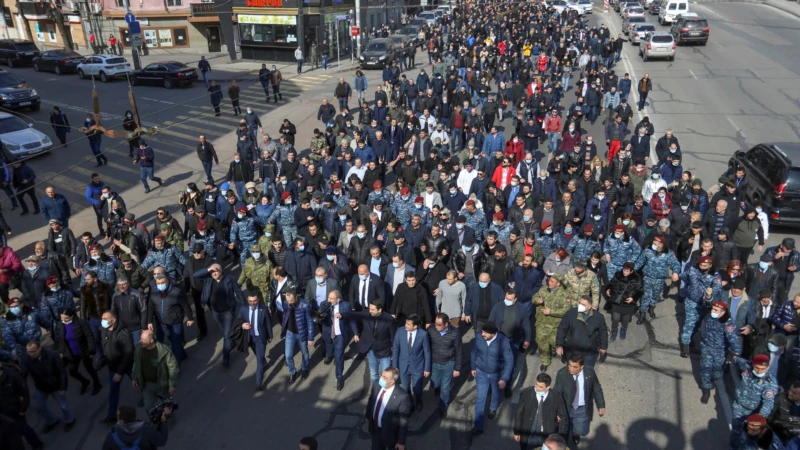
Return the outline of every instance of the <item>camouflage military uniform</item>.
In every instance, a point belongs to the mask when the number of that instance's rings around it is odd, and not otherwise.
[[[389,191],[384,189],[379,192],[371,191],[368,196],[368,203],[370,206],[374,204],[374,201],[378,199],[382,200],[385,209],[391,209],[394,199]]]
[[[649,247],[643,251],[641,256],[636,259],[635,270],[639,270],[643,268],[644,282],[644,294],[641,301],[640,308],[640,313],[644,314],[650,307],[655,307],[661,295],[665,281],[669,275],[669,269],[672,269],[673,273],[680,273],[681,269],[680,264],[672,251],[657,253]]]
[[[264,232],[259,238],[257,245],[259,246],[261,252],[266,255],[272,247],[272,244],[275,231],[275,224],[270,223],[265,226]],[[266,234],[269,233],[269,236]]]
[[[630,261],[635,261],[641,252],[639,244],[633,239],[616,239],[613,235],[608,237],[605,242],[605,253],[610,256],[610,261],[607,262],[607,273],[608,279],[613,279],[614,275],[621,270],[625,262]]]
[[[722,288],[719,275],[709,272],[704,274],[697,266],[691,266],[681,274],[681,279],[685,284],[686,296],[684,300],[685,320],[680,338],[681,344],[690,344],[692,335],[694,333],[696,325],[706,314],[709,310],[710,304],[713,300],[720,292]],[[706,289],[712,287],[712,294],[707,296]]]
[[[756,377],[751,363],[741,357],[737,356],[734,361],[741,371],[742,380],[737,389],[736,396],[733,406],[733,420],[732,425],[735,429],[743,423],[750,414],[759,414],[765,417],[770,417],[774,407],[775,398],[779,390],[777,382],[768,370],[762,378]]]
[[[290,205],[282,205],[278,206],[270,219],[270,223],[277,224],[277,229],[283,232],[284,241],[289,249],[292,247],[292,242],[297,234],[297,229],[294,220],[294,213],[297,208],[297,204],[292,204]]]
[[[581,260],[588,261],[593,252],[602,250],[600,243],[597,239],[591,238],[587,238],[583,236],[576,236],[571,240],[567,246],[567,250],[572,254],[572,261],[575,262]]]
[[[570,269],[564,276],[565,280],[564,286],[567,290],[569,298],[572,300],[571,307],[577,306],[578,300],[582,297],[587,297],[591,299],[593,309],[598,309],[600,302],[600,286],[596,275],[592,272],[585,269],[583,275],[578,276],[574,269]]]
[[[311,153],[310,158],[316,162],[321,158],[321,151],[327,147],[327,143],[326,138],[321,133],[318,137],[313,137],[311,140],[311,146],[310,144]]]
[[[476,210],[474,213],[470,213],[466,210],[462,210],[463,214],[466,218],[466,225],[474,230],[475,234],[475,238],[478,243],[482,243],[486,236],[487,228],[486,220],[484,212],[480,210]]]
[[[498,235],[498,242],[499,242],[506,246],[510,245],[510,234],[513,228],[512,225],[507,222],[503,222],[504,225],[498,226],[493,222],[489,228],[489,231],[495,231]]]
[[[252,217],[245,217],[242,219],[234,219],[230,232],[230,242],[237,246],[240,256],[240,265],[243,267],[247,259],[250,255],[250,250],[253,245],[257,244],[258,238],[258,232],[255,221]]]
[[[542,253],[545,259],[559,248],[564,247],[567,245],[564,241],[563,237],[559,234],[553,234],[549,235],[541,233],[536,236],[535,240],[539,245],[542,251]]]
[[[702,337],[701,344],[700,383],[701,389],[711,389],[713,381],[722,377],[728,351],[738,354],[742,351],[736,334],[736,329],[733,320],[729,318],[726,322],[723,323],[709,315],[702,321],[701,330]]]
[[[421,219],[421,225],[425,228],[430,228],[433,220],[432,214],[431,210],[427,207],[423,205],[419,208],[417,208],[415,203],[415,206],[410,215],[413,217],[413,215],[419,215]]]
[[[399,194],[395,196],[391,209],[393,213],[403,228],[410,226],[412,215],[412,213],[416,213],[414,200],[410,195],[406,200]]]
[[[184,252],[184,243],[182,234],[176,230],[171,228],[168,224],[165,223],[161,225],[161,230],[168,229],[170,230],[169,233],[165,238],[165,242],[168,243],[174,247],[180,252]]]
[[[161,250],[154,248],[150,250],[141,265],[144,269],[148,269],[159,266],[163,268],[168,276],[177,281],[178,277],[182,273],[186,260],[184,254],[171,245],[165,243]]]
[[[541,289],[533,299],[536,309],[535,317],[536,331],[536,342],[539,349],[542,365],[548,366],[551,361],[551,356],[556,347],[556,333],[561,320],[565,314],[571,307],[571,303],[566,289],[562,286],[551,292],[549,288]],[[549,308],[550,315],[545,315],[541,312],[545,307]],[[544,304],[536,304],[536,300],[540,297],[544,300]]]
[[[253,292],[259,293],[259,300],[265,304],[270,283],[272,279],[272,264],[267,257],[266,253],[262,252],[258,261],[251,257],[246,260],[237,283],[242,285],[243,289]],[[272,311],[275,305],[268,305]]]

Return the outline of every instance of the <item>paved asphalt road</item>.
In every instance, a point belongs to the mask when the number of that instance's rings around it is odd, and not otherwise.
[[[721,174],[732,151],[764,141],[798,140],[799,92],[793,81],[800,73],[799,50],[791,43],[800,42],[800,20],[761,5],[721,3],[695,7],[712,25],[711,43],[705,47],[679,47],[676,61],[641,62],[634,47],[627,47],[617,73],[630,72],[635,80],[648,71],[655,85],[643,115],[649,115],[659,137],[670,126],[682,143],[685,167],[698,173],[707,186]],[[184,363],[176,397],[181,404],[168,449],[272,448],[292,449],[301,435],[316,434],[325,449],[369,449],[369,437],[361,425],[369,376],[364,362],[346,361],[347,382],[343,392],[335,392],[332,366],[322,366],[322,348],[318,346],[312,357],[310,378],[287,388],[282,344],[276,339],[269,349],[271,365],[267,372],[268,388],[263,396],[253,395],[254,359],[235,355],[230,370],[220,366],[221,341],[217,327],[212,322],[210,337],[198,345],[193,339],[197,330],[189,330],[188,360]],[[670,299],[657,307],[658,318],[645,326],[631,325],[628,340],[611,344],[608,358],[596,368],[605,392],[608,412],[604,418],[595,417],[591,435],[582,442],[581,449],[725,449],[728,427],[721,398],[701,406],[697,384],[698,355],[689,360],[678,357],[678,329],[683,314]],[[197,133],[209,133],[224,160],[231,160],[235,119],[229,114],[219,119],[208,118],[208,100],[198,84],[190,89],[168,91],[158,88],[135,88],[147,123],[179,122],[152,140],[158,157],[160,175],[175,183],[145,196],[127,157],[127,148],[115,150],[109,167],[100,170],[106,180],[111,180],[135,212],[149,219],[156,206],[175,203],[174,194],[185,182],[203,180],[191,145]],[[513,449],[510,426],[518,394],[502,404],[496,421],[487,421],[486,434],[473,440],[469,433],[475,401],[474,381],[463,375],[456,386],[456,398],[446,421],[437,418],[434,395],[426,393],[424,410],[411,418],[408,448]],[[298,146],[307,144],[312,129],[320,126],[315,113],[322,97],[330,97],[337,75],[319,71],[285,82],[285,91],[295,90],[295,99],[261,116],[268,131],[275,131],[283,117],[289,117],[299,128]],[[76,449],[94,448],[107,432],[97,421],[104,415],[106,389],[96,398],[76,396],[73,382],[70,397],[79,422],[68,438],[59,429],[46,437],[51,448]],[[90,105],[90,82],[30,72],[26,77],[46,99],[75,106],[69,117],[75,124]],[[87,144],[80,143],[33,162],[41,179],[91,155]],[[98,85],[103,108],[114,125],[128,106],[124,83]],[[86,161],[54,182],[77,205],[93,162]],[[5,207],[7,217],[20,235],[11,240],[11,245],[19,248],[44,235],[41,229],[33,233]],[[528,356],[521,377],[529,386],[539,367],[538,356]],[[86,210],[73,220],[75,230],[94,229],[92,212]],[[609,22],[614,35],[620,29],[619,16],[596,14],[592,21]],[[244,90],[243,105],[261,100],[260,87]],[[768,244],[774,245],[794,230],[783,229],[772,232]],[[126,384],[122,400],[135,403],[137,397]],[[602,141],[600,122],[586,130]],[[379,82],[380,72],[369,72],[371,90]],[[47,123],[45,109],[31,117]],[[469,354],[472,332],[466,336],[465,356]],[[39,418],[31,413],[32,424],[42,426]],[[556,362],[550,370],[551,376],[561,366]],[[289,67],[283,74],[289,78],[293,72]],[[190,99],[188,106],[176,106]],[[351,83],[352,74],[343,75]],[[49,126],[36,126],[46,132]]]

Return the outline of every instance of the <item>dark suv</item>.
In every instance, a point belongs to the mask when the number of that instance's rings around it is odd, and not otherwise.
[[[377,38],[369,41],[360,58],[360,65],[362,69],[371,68],[382,68],[390,66],[392,62],[400,56],[400,48],[393,42],[386,38]]]
[[[737,167],[745,167],[748,181],[744,200],[751,203],[760,199],[764,204],[764,209],[768,211],[770,222],[779,225],[795,225],[800,224],[800,143],[781,143],[761,143],[746,151],[737,151],[730,160],[728,164],[728,176],[734,176]]]
[[[34,43],[28,40],[16,39],[4,39],[0,41],[0,62],[7,64],[10,68],[16,65],[32,64],[34,59],[40,56],[40,52]]]
[[[7,109],[11,109],[16,110],[24,108],[28,108],[33,111],[38,111],[41,105],[39,96],[36,90],[27,85],[21,80],[11,73],[4,70],[0,69],[0,107]]]
[[[671,32],[675,40],[678,45],[689,42],[696,42],[706,46],[710,32],[710,28],[707,20],[699,17],[679,17],[672,22]]]

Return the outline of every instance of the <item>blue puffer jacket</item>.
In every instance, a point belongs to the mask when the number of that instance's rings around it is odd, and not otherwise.
[[[249,250],[249,247],[257,243],[259,236],[258,228],[253,218],[249,217],[246,217],[242,219],[235,219],[231,227],[230,234],[230,242],[235,244],[240,250],[245,249]]]
[[[147,269],[158,266],[164,268],[167,275],[172,278],[176,274],[180,274],[183,270],[183,266],[187,263],[184,254],[171,245],[165,243],[161,249],[154,248],[150,250],[141,265],[142,268]]]
[[[313,341],[315,332],[314,324],[311,318],[311,306],[307,301],[300,299],[294,309],[295,318],[297,326],[298,334],[303,341]],[[288,328],[289,315],[292,310],[286,300],[281,301],[283,310],[281,338],[285,338]],[[306,344],[301,341],[300,345]]]
[[[41,213],[45,220],[48,221],[53,219],[60,220],[66,220],[70,218],[71,214],[71,208],[66,198],[60,194],[55,194],[54,199],[47,196],[43,197],[40,203],[40,207]]]
[[[121,266],[121,262],[112,256],[110,256],[103,254],[100,260],[96,261],[91,259],[82,266],[82,275],[89,271],[94,271],[97,273],[99,281],[107,283],[112,286],[116,286],[116,270]],[[81,276],[80,286],[85,286],[85,277]]]
[[[43,327],[50,330],[54,330],[57,324],[60,320],[60,311],[66,308],[75,308],[74,294],[71,289],[60,288],[54,292],[48,287],[42,296],[41,305],[38,311],[41,323]]]
[[[33,310],[25,305],[22,310],[23,315],[17,316],[9,311],[2,320],[2,332],[6,345],[6,349],[9,353],[17,349],[17,355],[21,352],[25,352],[25,345],[31,341],[41,339],[41,326],[44,325],[37,310]]]

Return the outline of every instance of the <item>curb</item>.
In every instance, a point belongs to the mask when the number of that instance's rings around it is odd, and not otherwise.
[[[792,15],[796,17],[800,17],[800,3],[795,2],[783,1],[783,2],[775,0],[766,0],[762,2],[765,5],[784,12],[788,14]]]

